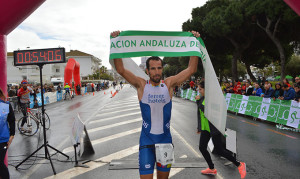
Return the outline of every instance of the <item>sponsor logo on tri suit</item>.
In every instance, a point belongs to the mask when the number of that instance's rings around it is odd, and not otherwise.
[[[147,123],[143,120],[143,125],[146,129],[147,128],[149,124]]]
[[[148,97],[148,103],[166,103],[166,100],[164,95],[153,95],[149,94]]]
[[[170,127],[170,123],[167,123],[166,126],[169,130]]]
[[[145,168],[149,169],[147,168],[151,168],[151,164],[147,164],[146,163]]]

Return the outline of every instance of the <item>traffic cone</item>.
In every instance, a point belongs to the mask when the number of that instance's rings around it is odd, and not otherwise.
[[[106,94],[104,90],[104,96]]]
[[[112,90],[111,93],[112,95]]]
[[[93,93],[93,97],[95,95],[94,91]]]

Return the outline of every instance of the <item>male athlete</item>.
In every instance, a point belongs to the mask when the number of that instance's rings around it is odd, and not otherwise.
[[[168,144],[172,145],[172,138],[170,132],[170,124],[172,104],[172,100],[173,88],[179,85],[190,77],[194,73],[197,71],[198,60],[198,56],[192,56],[190,59],[188,68],[176,75],[169,77],[163,81],[162,78],[162,70],[163,72],[162,60],[158,57],[149,57],[146,63],[146,71],[150,78],[149,82],[137,76],[125,69],[123,65],[122,59],[114,59],[115,66],[118,73],[122,76],[132,85],[136,87],[142,115],[143,121],[142,129],[140,138],[139,157],[139,166],[140,178],[143,179],[153,178],[154,166],[156,162],[158,172],[156,176],[160,179],[168,178],[171,166],[171,164],[164,165],[156,161],[157,160],[155,149],[159,144]],[[111,37],[117,37],[120,33],[120,31],[111,32]],[[195,37],[200,37],[199,32],[191,31]],[[164,151],[163,154],[167,154]]]

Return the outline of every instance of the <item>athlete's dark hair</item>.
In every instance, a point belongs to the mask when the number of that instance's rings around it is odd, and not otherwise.
[[[200,87],[204,89],[205,89],[205,82],[203,81],[202,80],[199,84]]]
[[[161,65],[163,66],[163,64],[162,59],[157,56],[151,56],[153,57],[149,57],[146,62],[146,67],[149,71],[149,62],[150,60],[161,61]]]

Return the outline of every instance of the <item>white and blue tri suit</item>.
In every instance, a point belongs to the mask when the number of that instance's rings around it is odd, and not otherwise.
[[[154,167],[156,159],[155,153],[155,149],[154,145],[158,143],[172,143],[172,139],[170,131],[170,121],[171,117],[172,101],[170,97],[169,91],[166,85],[163,81],[157,86],[153,86],[148,80],[144,89],[143,97],[140,102],[140,106],[143,120],[141,134],[140,139],[139,162],[139,170],[141,175],[152,174],[154,170]],[[170,171],[171,165],[164,166],[157,162],[157,169],[160,171]]]

